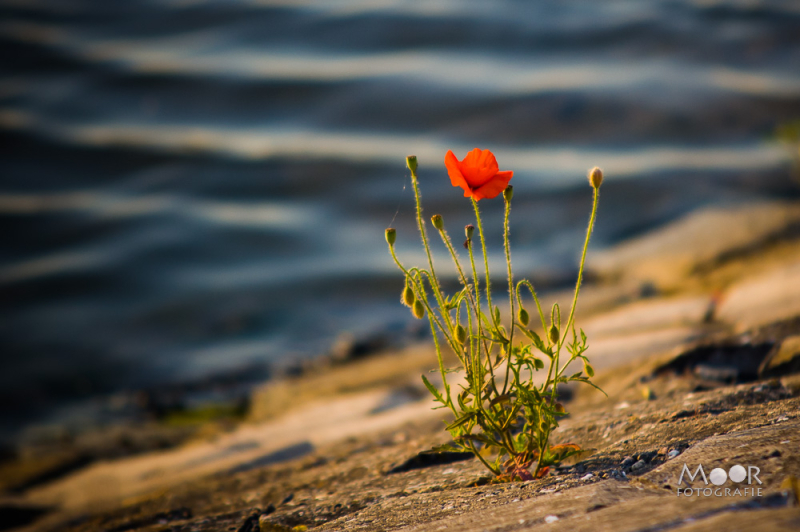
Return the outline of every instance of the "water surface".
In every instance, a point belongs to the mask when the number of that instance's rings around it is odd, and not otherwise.
[[[391,223],[398,228],[398,250],[407,263],[421,262],[404,157],[412,152],[419,156],[427,213],[441,212],[454,235],[470,220],[469,204],[449,185],[442,161],[447,148],[462,156],[475,146],[493,149],[503,169],[514,169],[515,202],[511,236],[517,270],[553,287],[566,282],[574,270],[591,197],[584,172],[597,164],[607,173],[594,247],[606,246],[703,205],[795,194],[783,148],[769,139],[776,125],[800,116],[800,9],[794,1],[494,1],[172,1],[6,0],[0,6],[0,176],[0,385],[5,436],[30,423],[101,418],[95,399],[119,392],[242,372],[263,379],[268,368],[324,353],[342,330],[360,336],[388,330],[398,338],[411,322],[397,299],[403,282],[387,254],[382,231]],[[496,252],[499,248],[501,203],[482,202]]]

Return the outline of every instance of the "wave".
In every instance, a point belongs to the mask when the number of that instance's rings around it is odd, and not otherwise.
[[[0,108],[0,127],[25,130],[79,145],[144,147],[159,151],[205,153],[254,160],[263,160],[275,158],[328,159],[389,164],[400,163],[406,154],[415,153],[424,164],[439,164],[449,148],[462,158],[474,145],[447,141],[437,136],[363,133],[274,128],[228,128],[205,126],[178,126],[111,123],[102,125],[57,124],[45,122],[32,114]],[[480,146],[494,150],[503,167],[513,169],[542,184],[571,184],[582,178],[586,169],[596,165],[603,166],[610,178],[680,170],[750,170],[774,167],[785,162],[786,153],[783,147],[775,143],[752,142],[745,144],[718,146],[663,146],[582,148],[578,147],[544,147]]]
[[[392,52],[333,54],[326,50],[249,49],[221,45],[219,32],[204,31],[176,37],[139,39],[109,39],[95,38],[59,27],[8,20],[0,26],[0,36],[61,47],[86,61],[115,64],[125,69],[143,74],[157,74],[230,77],[272,81],[345,81],[393,78],[458,89],[466,92],[485,91],[508,95],[530,94],[555,91],[615,90],[630,91],[636,87],[651,86],[658,95],[666,90],[723,91],[755,96],[794,97],[800,92],[800,76],[784,69],[749,69],[662,59],[591,60],[564,57],[557,60],[550,55],[528,54],[515,58],[505,54],[480,54],[451,51],[414,50]]]
[[[324,214],[310,205],[293,205],[289,202],[225,202],[198,200],[182,196],[158,195],[125,196],[99,192],[85,191],[79,192],[44,194],[0,194],[0,215],[32,215],[73,212],[107,219],[118,218],[131,218],[161,214],[183,216],[224,225],[297,231],[306,229],[319,221]]]

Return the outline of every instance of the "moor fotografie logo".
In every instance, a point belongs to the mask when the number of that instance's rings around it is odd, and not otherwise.
[[[762,482],[758,477],[760,469],[755,466],[734,465],[727,471],[721,468],[713,468],[707,476],[701,464],[693,472],[685,462],[678,483],[677,496],[727,496],[761,496],[761,486]],[[696,479],[701,480],[706,487],[695,488],[689,483],[694,483]],[[683,487],[684,484],[690,487]]]

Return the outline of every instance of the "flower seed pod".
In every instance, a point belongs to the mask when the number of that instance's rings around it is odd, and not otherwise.
[[[467,240],[471,240],[475,229],[474,225],[470,224],[465,226],[465,233]]]
[[[444,229],[443,220],[442,216],[439,214],[434,214],[431,219],[433,225],[437,230],[441,231]]]
[[[417,165],[417,157],[414,155],[409,155],[406,159],[407,166],[413,175],[416,175]]]
[[[458,324],[456,328],[456,338],[459,343],[463,345],[466,341],[467,339],[467,333],[464,327],[460,324]]]
[[[560,337],[558,328],[554,325],[552,325],[548,332],[548,336],[551,343],[553,344],[557,344],[559,340],[559,336]]]
[[[510,202],[513,196],[513,186],[509,185],[510,186],[507,186],[503,192],[503,196],[506,202]]]
[[[396,229],[394,228],[387,228],[385,231],[385,236],[387,243],[391,246],[393,246],[396,240]]]
[[[519,322],[524,326],[527,326],[529,322],[529,315],[527,311],[523,308],[520,308],[518,315]]]
[[[594,369],[588,362],[584,360],[584,370],[588,377],[590,378],[594,377],[595,373]]]
[[[416,319],[421,319],[424,317],[425,311],[423,304],[419,300],[415,300],[412,306],[412,313]]]
[[[416,299],[413,291],[410,286],[406,286],[403,290],[401,300],[403,304],[409,307],[413,306]]]
[[[589,171],[588,178],[590,183],[592,187],[596,189],[600,187],[603,181],[603,174],[602,170],[598,167],[594,167]]]

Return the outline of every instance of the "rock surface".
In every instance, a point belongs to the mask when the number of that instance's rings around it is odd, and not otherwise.
[[[435,458],[424,452],[447,441],[444,410],[434,410],[418,376],[436,364],[429,346],[417,346],[318,369],[318,373],[267,385],[255,397],[250,419],[236,428],[174,449],[92,464],[64,477],[0,498],[0,514],[27,508],[40,513],[24,530],[111,531],[310,530],[649,530],[783,530],[800,528],[800,511],[793,488],[800,475],[800,376],[793,374],[799,325],[800,247],[792,229],[800,218],[797,204],[775,203],[698,213],[597,259],[597,269],[620,283],[585,287],[587,298],[598,303],[580,311],[579,322],[590,338],[589,356],[597,371],[595,382],[607,392],[607,398],[588,387],[573,390],[566,417],[554,435],[556,443],[575,442],[592,451],[551,471],[549,475],[536,481],[493,484],[477,460]],[[679,485],[684,466],[729,472],[736,464],[755,474],[761,484],[727,480],[719,496],[698,476]],[[659,289],[641,299],[632,298],[631,280],[657,283]],[[701,494],[679,497],[677,489],[701,488]],[[752,490],[735,494],[736,486]],[[615,285],[624,297],[614,298]]]

